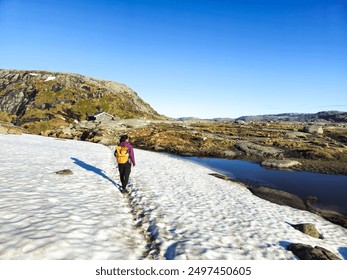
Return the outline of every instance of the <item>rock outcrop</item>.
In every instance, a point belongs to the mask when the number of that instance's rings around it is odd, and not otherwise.
[[[318,125],[306,125],[304,128],[304,132],[310,133],[313,134],[322,135],[324,131],[323,132],[323,127]]]
[[[0,121],[0,134],[20,134],[25,133],[25,130],[19,127],[15,126],[11,123],[3,122]]]
[[[253,156],[257,156],[261,155],[263,157],[273,157],[277,158],[278,157],[282,157],[282,155],[283,151],[281,149],[274,147],[270,147],[258,144],[248,141],[247,141],[242,140],[237,142],[236,147],[238,148],[242,151],[247,155]]]

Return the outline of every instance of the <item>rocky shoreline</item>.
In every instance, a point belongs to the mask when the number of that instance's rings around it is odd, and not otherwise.
[[[235,182],[239,184],[250,190],[251,193],[261,198],[276,204],[287,206],[297,209],[311,212],[321,216],[327,220],[331,222],[339,225],[347,229],[347,215],[338,212],[320,208],[315,205],[315,198],[310,197],[305,200],[302,199],[297,195],[280,190],[276,189],[272,189],[267,187],[261,187],[253,186],[249,184],[242,183],[235,181],[224,175],[217,173],[212,173],[209,175],[228,181]]]

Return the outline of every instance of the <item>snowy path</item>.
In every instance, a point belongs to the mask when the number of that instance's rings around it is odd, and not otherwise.
[[[114,185],[112,181],[116,176],[117,172],[108,149],[100,145],[95,145],[85,142],[67,141],[28,135],[23,136],[5,135],[0,135],[1,150],[0,159],[0,259],[136,259],[142,254],[143,238],[133,227],[132,216],[127,202]],[[73,171],[73,175],[58,176],[55,172],[63,169],[69,169]]]
[[[130,195],[125,197],[117,190],[118,174],[111,150],[104,146],[85,142],[62,140],[31,135],[0,135],[0,259],[141,259],[146,247],[144,234],[149,230],[154,238],[152,250],[148,257],[163,259],[294,259],[294,255],[285,249],[287,244],[299,242],[323,247],[333,252],[343,259],[347,259],[347,230],[331,223],[311,213],[273,204],[254,196],[246,189],[238,185],[210,176],[211,170],[201,166],[162,154],[139,150],[135,150],[137,166],[132,169]],[[305,235],[288,224],[305,223],[314,223],[325,239],[316,239]],[[63,169],[70,169],[74,174],[62,176],[54,173]],[[132,210],[138,218],[134,223]]]

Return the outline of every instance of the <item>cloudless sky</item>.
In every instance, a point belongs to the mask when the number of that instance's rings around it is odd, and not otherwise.
[[[0,69],[44,70],[75,73],[126,84],[161,114],[171,117],[191,116],[204,118],[223,117],[238,117],[244,115],[273,114],[290,112],[297,113],[310,113],[329,110],[347,111],[347,0],[93,0],[0,0]]]

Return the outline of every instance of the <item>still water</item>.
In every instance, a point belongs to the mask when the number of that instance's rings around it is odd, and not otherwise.
[[[207,158],[184,157],[185,159],[199,163],[227,176],[233,180],[242,182],[257,186],[264,186],[289,192],[297,195],[305,200],[308,196],[314,196],[318,198],[317,206],[347,214],[347,176],[343,175],[331,175],[309,172],[286,171],[263,168],[258,164],[240,160],[234,160]]]

